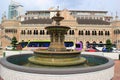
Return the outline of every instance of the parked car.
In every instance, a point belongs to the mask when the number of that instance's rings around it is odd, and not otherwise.
[[[12,46],[8,46],[4,49],[8,50],[12,50],[14,48]]]

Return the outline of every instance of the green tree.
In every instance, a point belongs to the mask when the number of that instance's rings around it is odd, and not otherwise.
[[[106,39],[106,46],[107,52],[111,52],[112,50],[112,44],[109,38],[107,41]]]
[[[17,42],[18,42],[16,38],[17,37],[13,37],[11,43],[13,47],[14,51],[16,47],[17,46]]]

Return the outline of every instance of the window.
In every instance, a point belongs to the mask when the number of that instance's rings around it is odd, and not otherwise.
[[[69,35],[74,35],[74,30],[70,30],[69,33]]]
[[[45,31],[44,30],[40,30],[40,35],[44,35],[45,33]],[[47,32],[47,34],[48,34],[48,33]]]
[[[74,30],[72,30],[72,35],[74,35]]]
[[[49,34],[47,30],[46,32],[47,36]]]
[[[78,35],[83,35],[84,34],[82,30],[81,32],[79,29]]]
[[[109,37],[110,33],[109,31],[105,31],[105,35],[108,35]]]
[[[101,31],[101,35],[103,35],[103,31]]]
[[[90,31],[86,31],[85,34],[86,35],[90,35]]]

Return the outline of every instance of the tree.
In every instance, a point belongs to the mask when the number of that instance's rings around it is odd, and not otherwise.
[[[17,42],[18,42],[16,38],[17,37],[13,37],[11,43],[14,50],[15,50],[16,46],[17,46]]]
[[[106,39],[106,46],[107,52],[111,52],[113,49],[112,48],[112,44],[109,38],[107,41]]]

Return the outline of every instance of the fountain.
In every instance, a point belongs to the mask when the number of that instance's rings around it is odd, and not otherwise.
[[[44,65],[55,66],[66,66],[81,64],[85,63],[86,59],[84,57],[80,57],[80,51],[67,51],[64,45],[64,43],[65,35],[70,28],[71,27],[64,26],[60,26],[60,21],[64,19],[65,18],[61,17],[60,16],[59,10],[56,15],[57,16],[52,17],[53,20],[56,21],[56,25],[54,26],[49,26],[44,28],[48,31],[49,35],[50,33],[50,38],[51,42],[49,47],[47,51],[43,51],[39,49],[35,50],[34,53],[35,55],[29,58],[29,60],[31,63]]]
[[[44,28],[48,31],[49,35],[50,33],[50,38],[51,42],[49,47],[48,50],[44,50],[38,49],[34,51],[34,54],[24,54],[9,56],[1,59],[0,62],[0,69],[1,77],[5,80],[46,80],[76,80],[80,79],[85,80],[111,80],[114,74],[114,62],[113,60],[102,56],[82,54],[81,53],[80,51],[75,51],[77,50],[71,51],[67,51],[64,45],[64,41],[66,32],[71,28],[69,27],[60,25],[60,21],[64,19],[63,17],[60,17],[60,14],[58,10],[56,16],[52,17],[52,19],[56,22],[55,26],[48,26]]]

